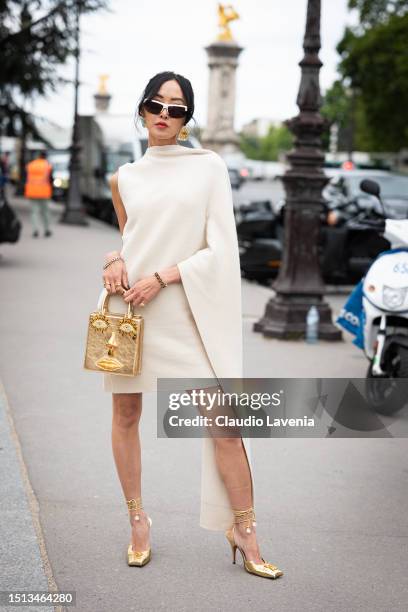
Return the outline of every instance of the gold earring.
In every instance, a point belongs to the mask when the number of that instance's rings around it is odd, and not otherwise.
[[[178,139],[183,141],[188,139],[189,134],[189,130],[187,126],[185,124],[181,129],[178,135]]]

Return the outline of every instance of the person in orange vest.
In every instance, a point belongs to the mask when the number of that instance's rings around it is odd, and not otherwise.
[[[31,220],[33,232],[32,237],[39,237],[40,218],[43,225],[45,237],[51,236],[50,225],[50,221],[49,200],[52,196],[52,165],[46,160],[46,151],[41,151],[38,157],[27,164],[26,168],[25,197],[31,201]]]

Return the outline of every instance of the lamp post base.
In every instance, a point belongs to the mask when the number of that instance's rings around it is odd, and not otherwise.
[[[89,226],[89,222],[86,217],[83,211],[79,209],[78,209],[64,211],[58,222],[67,224],[85,226]]]
[[[336,327],[332,322],[331,317],[331,308],[326,302],[301,296],[295,297],[286,297],[279,295],[270,299],[266,306],[264,316],[253,325],[253,331],[260,332],[267,337],[290,340],[303,339],[306,337],[306,322],[307,314],[311,306],[315,305],[319,313],[318,338],[331,341],[341,341],[343,338],[341,330]]]

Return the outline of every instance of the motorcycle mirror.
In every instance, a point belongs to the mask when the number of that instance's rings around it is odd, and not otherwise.
[[[369,179],[365,179],[360,182],[360,190],[371,195],[378,197],[380,194],[380,185],[375,181]]]
[[[360,189],[364,192],[377,197],[378,200],[381,206],[382,212],[385,219],[387,216],[384,204],[380,196],[380,185],[375,181],[369,179],[365,179],[360,182]]]

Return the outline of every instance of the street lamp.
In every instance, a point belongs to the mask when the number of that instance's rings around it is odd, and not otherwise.
[[[318,248],[320,225],[320,213],[324,204],[322,197],[322,190],[329,180],[324,173],[322,167],[324,155],[321,151],[321,135],[325,126],[325,121],[318,110],[321,104],[319,81],[319,70],[322,65],[317,54],[320,48],[320,0],[308,0],[306,26],[303,44],[304,56],[299,64],[301,68],[301,81],[296,102],[300,110],[299,115],[284,122],[294,135],[294,149],[286,156],[291,166],[282,177],[286,194],[285,215],[285,240],[282,264],[277,279],[273,286],[277,294],[267,302],[264,316],[254,324],[253,331],[262,332],[264,336],[286,339],[304,338],[306,331],[306,317],[311,306],[315,305],[319,312],[319,338],[330,340],[342,340],[342,333],[332,322],[330,306],[323,300],[324,285],[320,270]]]
[[[80,187],[80,173],[81,169],[80,152],[81,148],[79,130],[78,103],[79,77],[80,45],[80,28],[79,24],[80,16],[80,1],[77,0],[75,16],[76,21],[75,26],[75,68],[74,99],[74,118],[70,151],[69,178],[69,185],[65,210],[60,220],[63,223],[86,226],[89,225],[83,208]]]

